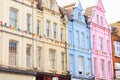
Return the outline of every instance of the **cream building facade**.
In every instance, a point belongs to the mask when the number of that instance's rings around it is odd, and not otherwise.
[[[55,0],[5,0],[0,0],[0,11],[1,9],[0,16],[0,46],[0,75],[0,79],[9,80],[18,80],[18,78],[24,80],[36,80],[36,76],[40,74],[48,73],[53,75],[46,78],[44,76],[40,75],[41,76],[45,79],[41,78],[41,80],[48,79],[46,80],[51,80],[54,75],[59,74],[60,75],[67,75],[67,57],[65,44],[66,38],[66,26],[66,22],[62,19],[60,17],[61,15],[59,11],[59,8]]]

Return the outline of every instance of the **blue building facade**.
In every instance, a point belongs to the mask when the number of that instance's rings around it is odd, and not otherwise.
[[[68,17],[67,26],[67,45],[68,61],[68,70],[71,75],[71,80],[83,80],[81,79],[88,80],[93,80],[91,79],[92,77],[92,59],[91,50],[90,29],[86,24],[84,15],[83,14],[83,10],[80,2],[77,2],[79,3],[70,6],[66,8],[66,13]],[[72,14],[71,12],[72,10]]]

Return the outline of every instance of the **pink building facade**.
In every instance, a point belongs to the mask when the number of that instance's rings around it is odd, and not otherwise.
[[[95,6],[90,7],[86,9],[85,14],[85,16],[89,17],[88,18],[88,22],[91,29],[91,40],[92,56],[92,61],[93,75],[95,78],[95,80],[113,80],[113,69],[112,56],[111,41],[111,31],[109,26],[106,20],[105,16],[104,12],[105,14],[105,11],[101,0],[98,0],[97,5]]]

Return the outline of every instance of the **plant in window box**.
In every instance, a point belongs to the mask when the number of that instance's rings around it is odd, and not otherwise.
[[[87,77],[90,73],[91,72],[86,72]]]

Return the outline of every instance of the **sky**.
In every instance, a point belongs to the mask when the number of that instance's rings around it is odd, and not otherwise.
[[[103,5],[106,12],[105,11],[105,16],[108,23],[109,24],[116,22],[120,20],[120,0],[102,0]],[[84,11],[87,7],[94,6],[95,6],[98,0],[80,0],[81,4],[83,8]],[[59,6],[63,6],[68,4],[76,2],[78,0],[57,0],[57,2]]]

